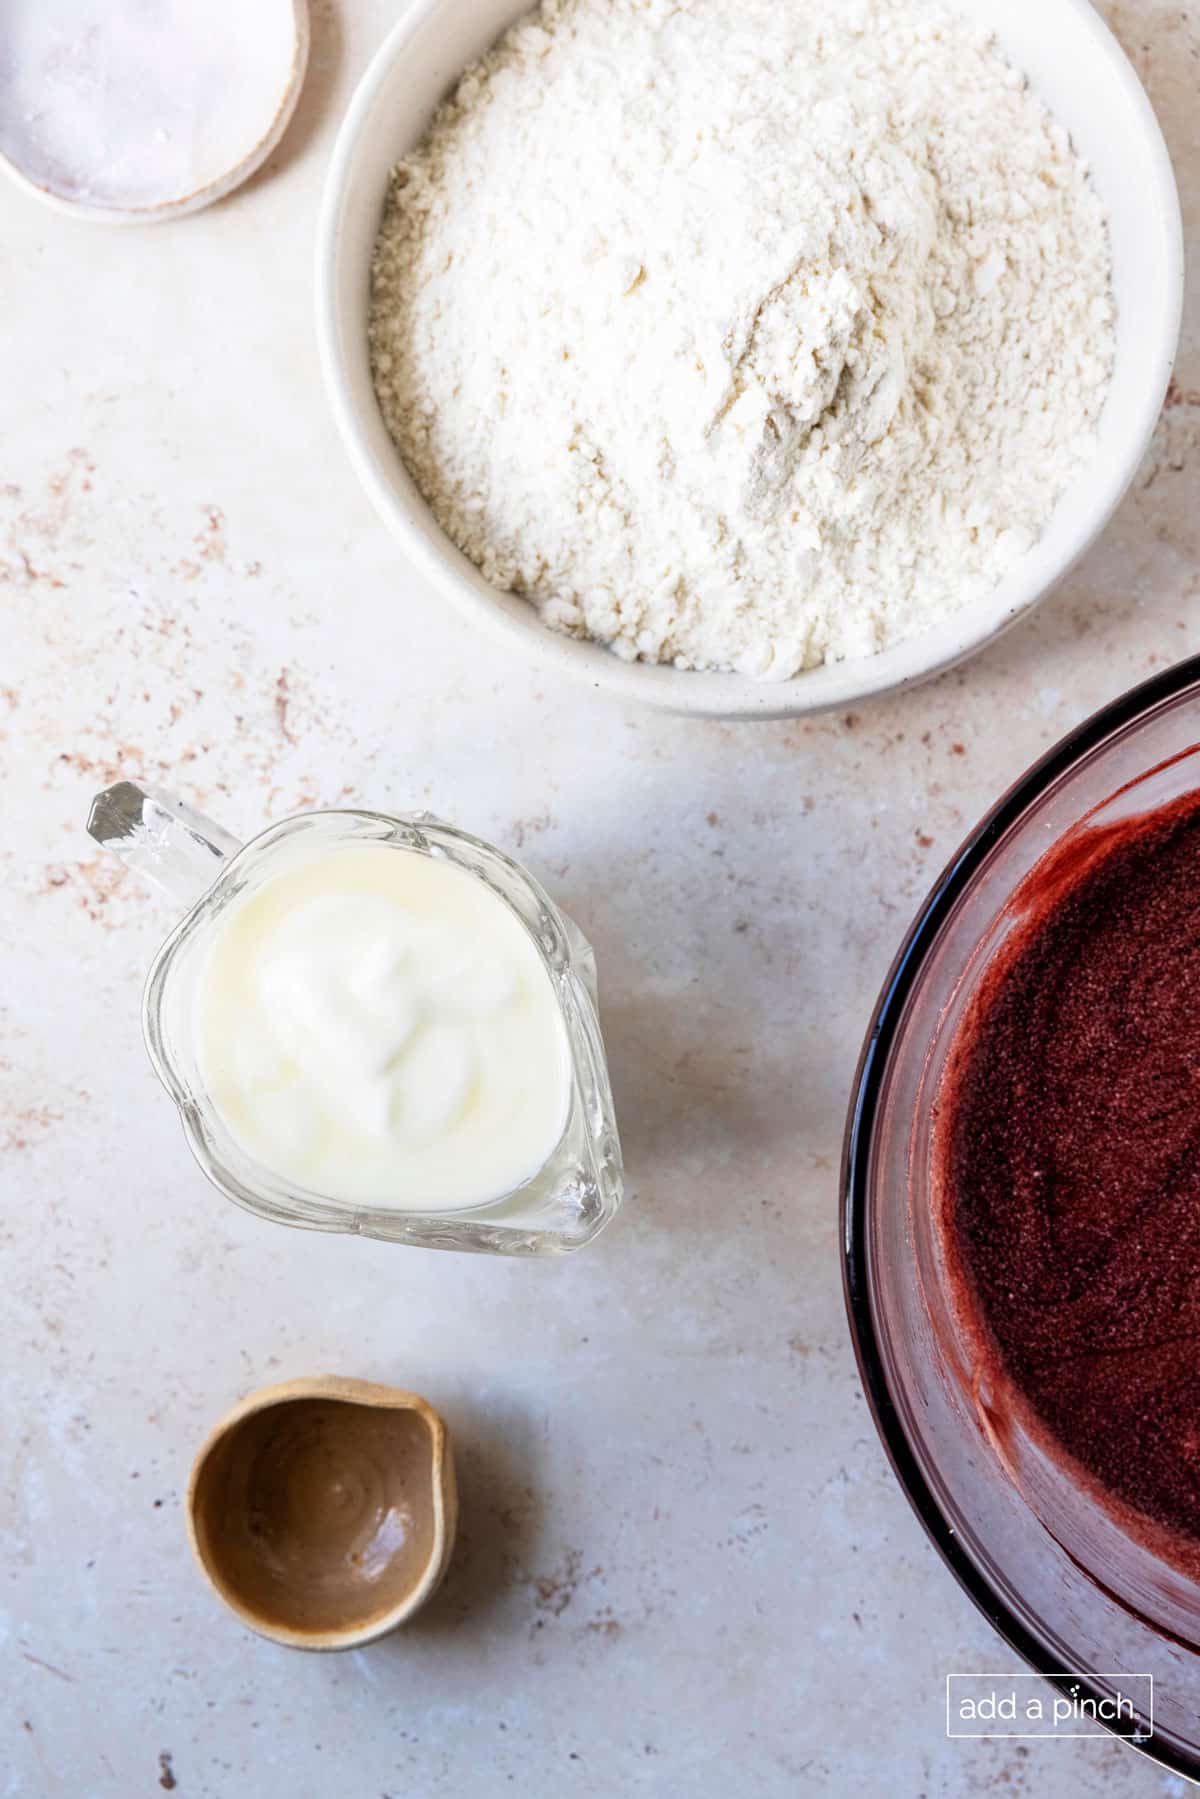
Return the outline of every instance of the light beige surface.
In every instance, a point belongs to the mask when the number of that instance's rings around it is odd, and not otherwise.
[[[1192,305],[1177,383],[1146,469],[1107,537],[1036,621],[934,688],[809,726],[724,727],[649,717],[547,690],[415,593],[344,463],[317,387],[308,264],[317,194],[336,113],[391,15],[382,3],[316,8],[313,68],[299,118],[268,173],[212,213],[146,232],[102,234],[3,192],[6,462],[0,480],[0,757],[6,802],[0,913],[4,1298],[0,1323],[0,1795],[124,1799],[171,1779],[181,1799],[546,1795],[1034,1794],[1147,1799],[1184,1790],[1113,1743],[950,1743],[942,1736],[945,1672],[1017,1666],[942,1569],[893,1484],[856,1387],[837,1285],[836,1166],[846,1092],[868,1010],[908,917],[952,847],[994,795],[1065,727],[1151,669],[1199,647],[1200,344]],[[139,981],[170,919],[82,836],[92,790],[121,772],[165,780],[245,833],[290,809],[352,797],[397,810],[426,803],[527,858],[595,942],[632,1187],[628,1208],[593,1248],[559,1264],[506,1263],[284,1231],[237,1212],[195,1173],[138,1039]],[[210,1422],[248,1387],[324,1367],[417,1388],[444,1412],[458,1447],[463,1509],[458,1553],[444,1587],[412,1629],[344,1658],[305,1658],[245,1633],[206,1590],[188,1554],[180,1508],[190,1460]],[[1160,0],[1107,8],[1158,102],[1179,170],[1192,242],[1200,229],[1199,22]]]

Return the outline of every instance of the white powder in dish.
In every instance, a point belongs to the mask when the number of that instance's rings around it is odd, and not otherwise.
[[[620,656],[783,679],[826,661],[874,653],[983,596],[1038,536],[1059,494],[1089,455],[1114,356],[1110,260],[1103,210],[1066,135],[979,29],[920,0],[548,0],[467,72],[391,185],[374,261],[370,334],[374,378],[385,421],[441,525],[495,586],[525,595],[550,626],[608,643]]]
[[[227,181],[231,173],[278,135],[290,114],[307,50],[308,26],[299,24],[294,0],[128,0],[0,0],[0,154],[37,187],[70,202],[133,216],[180,205]]]

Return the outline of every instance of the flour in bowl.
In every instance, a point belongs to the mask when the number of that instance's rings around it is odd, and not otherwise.
[[[1066,135],[979,29],[920,0],[547,0],[464,75],[421,145],[394,170],[373,266],[370,336],[374,381],[389,432],[441,525],[493,585],[525,596],[549,626],[609,644],[621,657],[785,679],[827,661],[869,654],[915,634],[986,594],[1040,533],[1058,496],[1090,455],[1115,350],[1110,259],[1103,209]]]

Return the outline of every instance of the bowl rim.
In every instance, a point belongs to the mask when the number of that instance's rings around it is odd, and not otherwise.
[[[873,1011],[853,1081],[842,1153],[839,1220],[844,1304],[859,1375],[874,1423],[897,1480],[931,1541],[964,1590],[1003,1640],[1065,1696],[1071,1686],[1098,1700],[1100,1694],[1080,1672],[1062,1671],[967,1553],[941,1507],[914,1454],[892,1398],[870,1298],[870,1253],[867,1227],[870,1161],[881,1091],[907,1001],[941,935],[942,928],[997,842],[1060,777],[1108,739],[1192,688],[1200,689],[1200,657],[1197,653],[1143,681],[1091,714],[1036,761],[1000,798],[950,859],[920,908],[895,957]],[[1120,1739],[1162,1766],[1193,1781],[1200,1781],[1200,1755],[1189,1755],[1150,1736],[1149,1745]]]
[[[531,606],[524,617],[485,596],[483,580],[444,536],[436,550],[407,516],[396,489],[371,448],[350,380],[339,318],[343,212],[356,175],[358,153],[383,90],[416,33],[436,10],[441,0],[415,0],[388,32],[356,87],[338,132],[324,183],[315,240],[315,297],[319,360],[336,424],[358,479],[413,570],[454,608],[549,675],[559,673],[617,698],[669,712],[727,720],[795,718],[828,712],[932,679],[978,652],[1031,612],[1067,574],[1104,530],[1132,482],[1156,425],[1175,359],[1182,318],[1184,259],[1182,214],[1170,155],[1149,99],[1121,44],[1087,0],[1055,0],[1060,9],[1108,60],[1140,120],[1155,177],[1146,205],[1158,219],[1167,274],[1160,297],[1152,378],[1145,383],[1126,434],[1124,454],[1109,464],[1106,478],[1096,481],[1060,558],[1047,572],[1032,571],[1031,585],[1021,596],[1001,598],[1003,587],[938,627],[871,656],[830,663],[779,683],[727,672],[684,671],[665,664],[627,663],[602,644],[563,635],[545,626]]]

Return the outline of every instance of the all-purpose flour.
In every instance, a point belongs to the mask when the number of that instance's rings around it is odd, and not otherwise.
[[[421,146],[395,170],[373,268],[371,340],[374,377],[388,427],[443,527],[494,585],[525,595],[550,625],[608,642],[619,655],[781,679],[827,660],[869,653],[914,633],[988,590],[1040,531],[1058,494],[1088,456],[1114,353],[1109,254],[1101,207],[1065,134],[977,29],[919,0],[548,0],[466,74]]]

